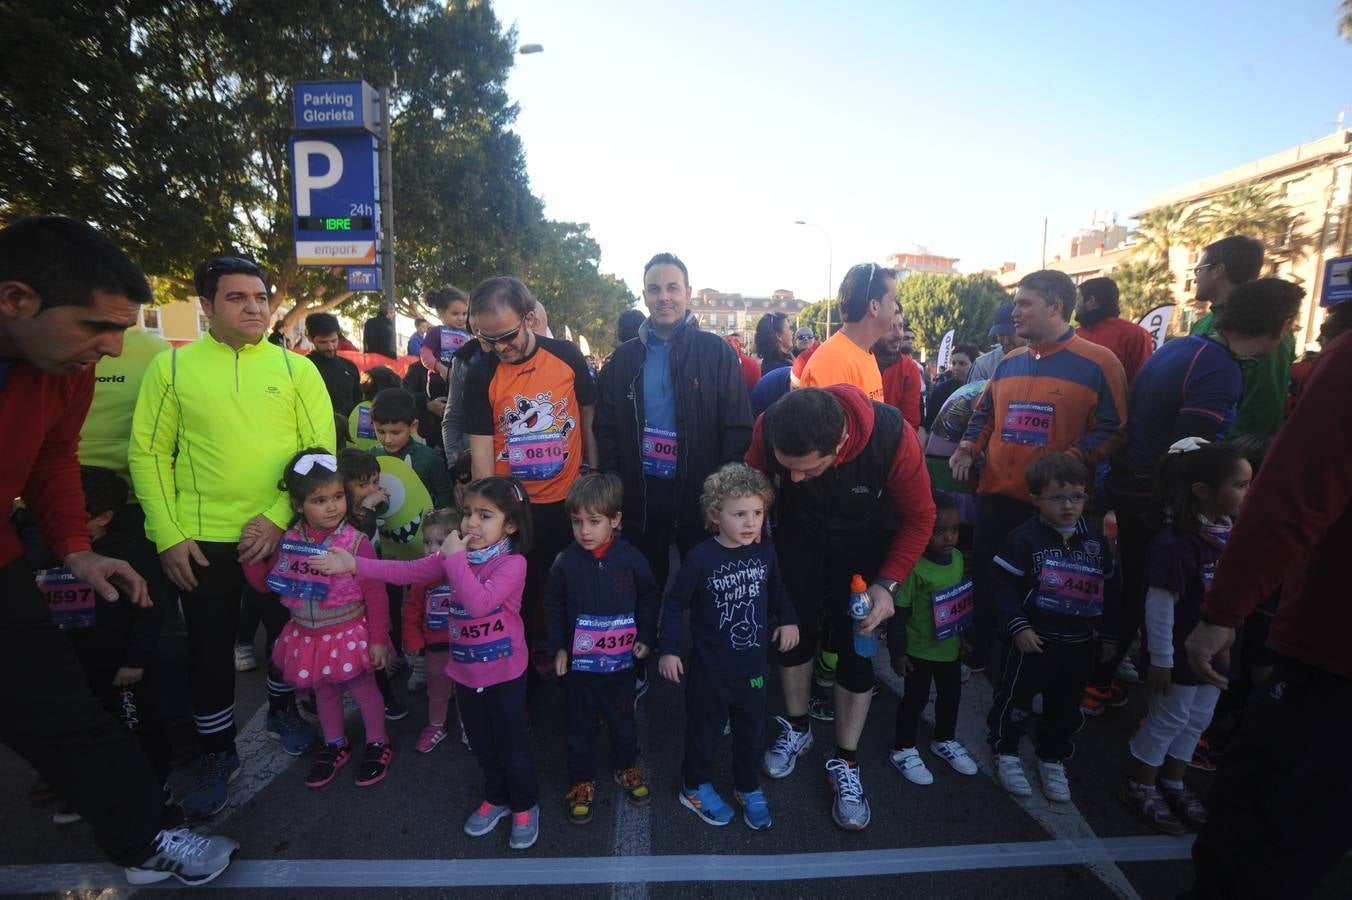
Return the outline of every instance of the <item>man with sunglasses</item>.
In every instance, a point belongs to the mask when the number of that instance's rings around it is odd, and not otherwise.
[[[973,672],[985,670],[996,623],[991,591],[992,561],[1003,539],[1035,513],[1024,477],[1029,464],[1051,452],[1068,452],[1090,468],[1111,456],[1126,440],[1127,392],[1124,368],[1112,351],[1077,336],[1067,322],[1076,302],[1076,286],[1064,272],[1045,270],[1026,275],[1019,283],[1012,315],[1018,336],[1028,339],[1029,345],[1006,353],[977,404],[965,435],[948,462],[954,478],[962,482],[970,476],[976,458],[984,452],[986,461],[978,483],[974,521],[973,581],[977,623],[968,636],[973,648],[967,663]]]
[[[497,475],[514,476],[524,484],[530,502],[534,529],[521,615],[527,624],[527,640],[546,577],[555,557],[572,542],[571,524],[563,504],[569,490],[587,466],[595,467],[598,461],[592,423],[597,393],[582,353],[574,343],[537,335],[536,301],[524,284],[515,278],[500,276],[481,282],[470,295],[470,315],[479,342],[490,349],[466,374],[463,399],[473,479]],[[537,677],[533,666],[526,671],[532,685]]]
[[[1153,532],[1146,523],[1146,511],[1153,489],[1153,473],[1173,442],[1192,436],[1214,441],[1229,436],[1244,388],[1243,371],[1254,359],[1274,351],[1289,334],[1291,323],[1298,314],[1304,290],[1297,285],[1270,277],[1244,283],[1232,289],[1214,317],[1214,331],[1204,337],[1193,335],[1169,341],[1145,361],[1130,396],[1126,445],[1112,460],[1106,483],[1107,505],[1116,514],[1123,579],[1121,641],[1113,658],[1097,665],[1086,690],[1082,706],[1087,715],[1096,715],[1124,691],[1112,681],[1143,618],[1146,589],[1143,580],[1147,551]]]
[[[671,547],[674,543],[681,558],[708,535],[699,497],[705,477],[725,463],[739,461],[749,445],[753,420],[741,366],[735,351],[716,335],[700,330],[697,318],[688,311],[692,292],[685,263],[671,253],[653,255],[644,268],[644,300],[650,315],[640,326],[637,339],[621,345],[599,375],[596,432],[602,469],[619,473],[624,485],[623,520],[625,537],[645,555],[659,585],[666,585]],[[638,666],[639,694],[646,690],[645,668]]]
[[[1227,302],[1237,286],[1258,278],[1263,266],[1264,252],[1262,243],[1255,238],[1243,236],[1230,236],[1208,245],[1203,251],[1200,262],[1193,270],[1196,281],[1195,304],[1210,303],[1210,311],[1195,322],[1191,330],[1191,335],[1204,336],[1214,333],[1217,313]],[[1288,332],[1278,346],[1256,358],[1255,364],[1243,372],[1244,392],[1230,433],[1231,437],[1249,434],[1275,436],[1282,422],[1290,383],[1290,371],[1295,358],[1294,336]]]
[[[818,348],[804,369],[800,380],[803,387],[824,387],[836,384],[852,384],[864,391],[870,400],[883,402],[885,397],[881,373],[876,360],[870,352],[879,339],[886,335],[899,309],[895,271],[871,263],[852,266],[841,282],[837,303],[844,324]]]
[[[234,646],[245,582],[242,565],[269,558],[296,513],[278,480],[292,454],[303,447],[336,447],[333,405],[323,379],[311,360],[266,341],[271,292],[263,270],[252,260],[224,255],[200,264],[194,276],[200,307],[210,324],[207,334],[191,344],[161,353],[146,371],[133,420],[128,460],[136,493],[145,513],[147,536],[154,541],[167,577],[181,590],[189,645],[190,686],[195,724],[205,753],[199,778],[182,801],[192,818],[210,817],[226,805],[229,784],[241,767],[236,747]],[[315,741],[315,730],[296,713],[293,689],[269,666],[269,710],[265,728],[292,756],[304,753]],[[260,598],[269,645],[285,623],[288,614],[273,595]]]

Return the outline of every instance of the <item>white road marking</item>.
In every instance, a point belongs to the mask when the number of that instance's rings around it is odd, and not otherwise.
[[[993,690],[985,677],[974,675],[962,688],[956,735],[983,773],[995,781],[996,771],[994,756],[986,740],[986,715],[993,702]],[[1018,804],[1053,838],[1079,846],[1092,847],[1099,839],[1073,802],[1052,804],[1036,787],[1031,797],[1022,799],[1010,797],[1011,802]],[[1124,900],[1140,900],[1139,895],[1112,857],[1098,855],[1080,860],[1115,894]],[[874,671],[879,680],[900,697],[904,683],[891,669],[885,650],[874,657]],[[1037,773],[1036,759],[1025,750],[1024,763],[1026,771]],[[933,696],[922,714],[931,727],[934,723]]]
[[[1066,840],[941,846],[899,849],[762,855],[675,855],[640,857],[576,857],[492,859],[319,859],[239,861],[215,881],[200,888],[351,888],[551,886],[632,882],[655,883],[708,882],[766,882],[1104,863],[1181,860],[1189,858],[1191,838],[1159,835],[1086,840]],[[0,893],[7,895],[72,891],[121,890],[122,870],[107,864],[68,864],[41,866],[0,866]]]
[[[638,808],[627,801],[622,791],[611,779],[611,786],[615,792],[615,811],[612,856],[621,860],[628,859],[635,870],[644,866],[651,851],[651,802]],[[612,883],[610,897],[614,900],[647,900],[649,893],[648,882],[630,877]],[[644,746],[643,731],[647,721],[646,708],[651,702],[651,694],[635,705],[635,726],[640,742],[640,766],[644,765],[642,751]],[[654,670],[650,667],[649,678],[657,677]]]

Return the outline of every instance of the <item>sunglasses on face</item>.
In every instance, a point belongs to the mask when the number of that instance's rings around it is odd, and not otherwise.
[[[476,335],[478,339],[487,344],[494,346],[501,344],[509,344],[515,340],[524,328],[524,321],[514,329],[497,336],[490,336],[485,334],[481,331],[476,331]]]

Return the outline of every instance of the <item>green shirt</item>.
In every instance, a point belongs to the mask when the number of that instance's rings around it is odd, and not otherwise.
[[[115,357],[104,357],[96,366],[94,393],[89,412],[81,431],[78,455],[82,465],[97,466],[113,470],[131,486],[131,478],[128,463],[128,452],[134,411],[144,375],[153,358],[171,346],[164,338],[139,330],[130,330],[125,333],[122,355]],[[128,500],[135,501],[134,494]]]
[[[128,460],[136,495],[145,513],[146,533],[161,552],[187,539],[211,542],[238,543],[244,526],[260,513],[282,529],[295,517],[289,496],[279,486],[286,464],[301,449],[319,446],[333,453],[336,443],[335,418],[328,392],[315,366],[303,356],[263,340],[236,351],[208,335],[190,344],[158,354],[146,369],[133,418]]]
[[[407,445],[397,454],[387,454],[379,444],[368,449],[376,457],[391,456],[402,460],[410,466],[426,488],[432,499],[434,508],[442,509],[450,506],[454,496],[448,468],[442,455],[432,448],[411,439]]]
[[[1293,334],[1288,330],[1279,346],[1273,351],[1256,358],[1256,364],[1242,368],[1243,392],[1235,420],[1226,437],[1231,438],[1246,434],[1275,436],[1283,421],[1286,403],[1290,390],[1290,371],[1295,358],[1295,344]],[[1214,313],[1210,312],[1193,323],[1191,335],[1204,336],[1214,333]]]
[[[896,607],[910,611],[906,623],[906,652],[908,656],[935,662],[950,662],[958,659],[960,651],[960,638],[956,636],[937,641],[932,605],[933,593],[952,587],[962,581],[964,565],[961,554],[954,551],[948,564],[938,563],[922,554],[911,573],[898,592],[895,601]]]

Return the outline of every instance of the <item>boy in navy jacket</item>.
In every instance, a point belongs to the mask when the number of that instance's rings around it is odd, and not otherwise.
[[[618,475],[596,473],[577,480],[564,501],[575,539],[553,562],[546,585],[544,602],[548,631],[548,649],[553,653],[556,674],[563,680],[567,703],[568,767],[575,786],[565,795],[570,821],[577,824],[589,823],[595,795],[596,756],[594,747],[597,718],[602,714],[610,727],[613,776],[633,805],[644,805],[651,799],[644,774],[637,766],[638,749],[634,711],[634,660],[646,657],[655,640],[660,592],[644,555],[613,532],[620,525],[623,490]]]
[[[1029,796],[1032,790],[1020,763],[1018,746],[1032,712],[1033,697],[1041,693],[1043,710],[1034,735],[1043,792],[1051,801],[1071,800],[1064,763],[1075,751],[1070,737],[1083,725],[1080,703],[1098,645],[1104,657],[1115,651],[1120,580],[1107,538],[1085,525],[1082,514],[1091,480],[1082,462],[1067,453],[1049,453],[1028,467],[1025,480],[1038,513],[1008,536],[994,561],[992,596],[998,617],[1011,639],[1004,663],[1002,680],[988,718],[988,739],[997,754],[999,783],[1014,796]]]

